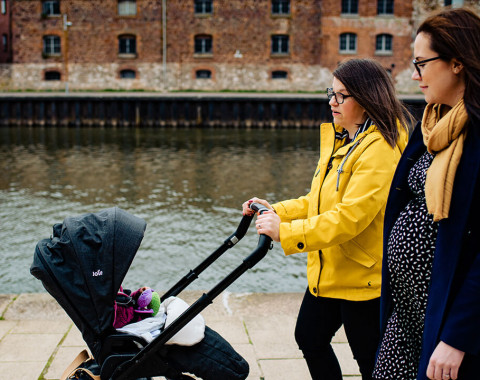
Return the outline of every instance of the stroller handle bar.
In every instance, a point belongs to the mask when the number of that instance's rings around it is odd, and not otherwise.
[[[197,267],[192,270],[180,280],[161,297],[161,302],[171,296],[176,296],[197,278],[198,276],[224,253],[240,241],[246,234],[250,225],[254,215],[244,215],[239,224],[235,232],[226,239],[223,244],[202,262]],[[261,204],[257,203],[252,203],[249,207],[253,210],[261,214],[262,213],[269,210]]]
[[[152,353],[158,350],[163,346],[178,332],[213,301],[222,292],[245,272],[253,267],[267,254],[268,250],[272,248],[272,239],[266,235],[261,234],[256,248],[249,256],[244,259],[242,263],[208,292],[204,294],[168,326],[162,331],[160,335],[146,346],[132,358],[120,364],[113,373],[110,379],[123,380],[137,379],[141,372],[141,368],[145,366]],[[245,235],[252,220],[253,216],[244,215],[236,232],[227,239],[222,246],[213,253],[201,264],[195,270],[203,270],[208,266],[225,251],[236,243],[232,243],[233,236],[237,238],[237,242]],[[162,301],[170,296],[179,294],[189,283],[193,281],[192,277],[198,274],[191,270],[190,273],[162,297]],[[255,211],[261,213],[269,210],[263,205],[256,203],[251,203],[250,208]]]

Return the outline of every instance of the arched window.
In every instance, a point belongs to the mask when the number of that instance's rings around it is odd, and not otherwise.
[[[271,78],[274,79],[286,79],[288,78],[288,74],[287,71],[281,70],[274,70],[276,71],[272,71]]]
[[[127,54],[129,55],[136,54],[136,37],[133,35],[122,35],[118,37],[119,43],[119,54]]]
[[[57,81],[61,80],[61,75],[59,71],[46,71],[44,75],[44,80],[47,81]]]
[[[212,76],[212,72],[209,70],[205,69],[201,69],[196,71],[196,78],[199,79],[211,79]]]
[[[340,35],[339,48],[340,53],[349,54],[355,54],[357,50],[357,38],[356,34],[352,33],[344,33]]]
[[[130,69],[125,69],[120,71],[120,78],[123,79],[135,79],[136,77],[136,73],[134,70]]]
[[[213,50],[212,49],[213,42],[212,44],[212,37],[208,35],[197,35],[196,37],[195,35],[194,46],[194,53],[197,54],[212,54]]]
[[[118,15],[125,16],[129,16],[136,15],[137,11],[136,0],[118,0]]]
[[[53,35],[48,35],[43,37],[43,53],[46,55],[59,55],[61,52],[61,42],[60,37]]]
[[[376,36],[376,49],[375,53],[378,54],[392,54],[393,50],[393,42],[392,44],[393,39],[392,35],[388,34],[380,34]]]

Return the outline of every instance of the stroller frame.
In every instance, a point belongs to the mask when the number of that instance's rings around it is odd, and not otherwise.
[[[168,363],[167,356],[168,348],[165,344],[173,337],[230,285],[248,270],[255,266],[267,253],[272,247],[272,239],[265,235],[260,235],[257,246],[242,262],[242,263],[209,291],[200,297],[169,325],[153,340],[147,344],[142,338],[129,334],[117,332],[112,328],[105,331],[105,335],[98,337],[102,342],[101,347],[95,356],[95,367],[100,369],[100,379],[105,380],[123,380],[146,379],[157,376],[164,376],[168,379],[176,380],[191,379],[191,377],[182,374],[182,369],[173,367]],[[244,215],[236,231],[225,240],[221,246],[212,253],[194,269],[189,272],[161,297],[162,302],[172,296],[176,296],[195,280],[207,268],[229,249],[236,245],[246,235],[254,215]],[[260,214],[268,210],[264,205],[253,203],[249,207]]]

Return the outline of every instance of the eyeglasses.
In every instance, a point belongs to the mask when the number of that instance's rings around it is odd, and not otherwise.
[[[419,61],[418,61],[415,59],[412,61],[421,79],[422,75],[421,72],[421,68],[423,68],[427,62],[433,61],[442,58],[439,56],[432,58]]]
[[[345,95],[339,92],[335,92],[334,93],[333,88],[328,88],[326,89],[328,100],[330,101],[334,96],[335,98],[336,103],[341,104],[343,104],[345,99],[349,97],[351,97],[354,95]]]

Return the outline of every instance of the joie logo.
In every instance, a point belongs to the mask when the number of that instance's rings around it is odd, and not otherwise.
[[[96,270],[98,271],[92,273],[92,276],[95,277],[102,276],[103,274],[104,273],[100,270]]]

